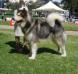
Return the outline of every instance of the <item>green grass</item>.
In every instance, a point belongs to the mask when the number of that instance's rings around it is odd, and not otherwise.
[[[78,24],[70,23],[64,23],[63,25],[65,30],[77,30],[78,32]]]
[[[0,25],[10,25],[10,22],[8,21],[1,21],[0,19]]]
[[[53,50],[56,50],[56,46],[51,42],[52,41],[48,39],[46,40],[42,40],[39,44],[38,42],[39,47],[43,48],[44,47],[48,49],[42,50],[40,53],[39,51],[35,60],[32,60],[34,61],[28,59],[28,55],[27,54],[12,52],[14,53],[10,53],[11,49],[14,49],[8,44],[6,44],[12,41],[14,41],[14,35],[10,34],[12,35],[6,33],[0,32],[0,74],[78,74],[78,37],[76,36],[68,36],[67,44],[66,45],[67,53],[67,57],[65,58],[63,58],[57,54],[54,54]]]

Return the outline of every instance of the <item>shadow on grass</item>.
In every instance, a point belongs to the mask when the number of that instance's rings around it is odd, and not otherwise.
[[[27,47],[22,47],[22,44],[19,44],[19,47],[16,46],[16,42],[14,41],[8,41],[10,42],[5,43],[11,47],[11,48],[9,52],[10,53],[15,53],[28,54],[29,52],[29,51]]]
[[[26,47],[23,48],[21,43],[20,45],[20,49],[17,49],[15,41],[10,41],[5,44],[9,45],[12,49],[11,48],[9,53],[18,53],[25,54],[29,54],[29,49]],[[38,48],[38,54],[45,53],[45,52],[55,54],[60,54],[58,52],[53,49],[42,47],[43,48]]]
[[[56,54],[60,54],[58,52],[53,49],[43,47],[38,49],[38,54],[46,52],[49,53]]]

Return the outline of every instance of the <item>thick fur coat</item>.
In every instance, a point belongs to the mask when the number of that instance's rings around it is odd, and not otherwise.
[[[24,9],[22,10],[18,10],[17,15],[15,17],[16,22],[20,22],[21,27],[22,31],[24,34],[25,39],[26,41],[24,42],[28,42],[30,46],[30,50],[31,56],[30,55],[29,59],[35,59],[36,57],[37,52],[38,48],[37,43],[36,43],[39,39],[43,39],[48,38],[49,35],[53,41],[57,46],[58,47],[58,51],[61,55],[61,56],[65,57],[66,55],[65,45],[66,39],[66,35],[64,31],[64,29],[62,25],[62,20],[63,18],[58,14],[49,14],[46,19],[47,20],[43,22],[39,22],[39,20],[36,20],[32,22],[33,21],[29,21],[28,15],[29,13]],[[55,15],[56,17],[57,18],[54,17]]]

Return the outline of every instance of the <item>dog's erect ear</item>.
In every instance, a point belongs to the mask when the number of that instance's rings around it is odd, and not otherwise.
[[[25,11],[25,8],[22,9]]]
[[[24,7],[21,14],[23,18],[24,17],[27,17],[27,9],[26,11]]]

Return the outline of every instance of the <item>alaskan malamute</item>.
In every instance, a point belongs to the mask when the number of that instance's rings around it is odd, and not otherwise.
[[[49,35],[53,41],[57,46],[58,47],[58,51],[61,55],[61,56],[65,57],[66,55],[65,47],[66,35],[64,31],[64,29],[61,22],[62,18],[59,14],[54,14],[52,13],[47,16],[46,21],[42,22],[38,21],[40,20],[35,20],[33,23],[30,19],[30,17],[28,11],[27,11],[25,9],[19,10],[18,9],[17,15],[13,18],[15,18],[16,22],[20,22],[21,24],[20,23],[22,31],[24,34],[26,44],[27,42],[31,45],[30,46],[31,51],[30,49],[31,57],[30,55],[29,59],[35,59],[37,52],[38,49],[37,42],[39,39],[43,39],[48,38]]]

